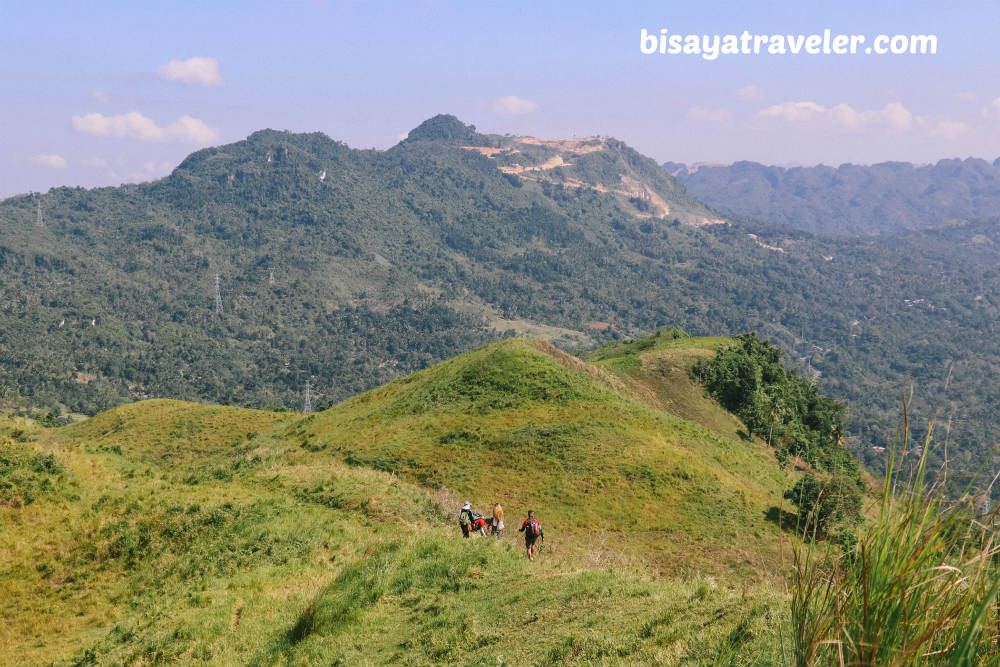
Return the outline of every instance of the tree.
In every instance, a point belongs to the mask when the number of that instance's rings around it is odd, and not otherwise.
[[[783,496],[798,506],[798,527],[804,534],[824,538],[837,526],[849,526],[854,524],[860,519],[861,499],[861,492],[856,481],[848,476],[836,474],[824,479],[819,478],[808,472],[789,490]]]

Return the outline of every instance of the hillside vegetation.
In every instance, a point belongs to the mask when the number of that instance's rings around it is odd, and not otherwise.
[[[518,333],[544,337],[566,350],[649,333],[669,322],[697,335],[757,331],[780,346],[795,369],[821,377],[826,392],[849,405],[847,442],[870,467],[880,471],[884,457],[872,450],[894,432],[902,388],[916,382],[923,411],[944,401],[955,406],[950,467],[956,473],[977,470],[998,437],[995,407],[1000,398],[1000,339],[994,331],[1000,310],[1000,227],[989,220],[875,240],[827,238],[751,221],[719,218],[652,160],[613,138],[599,137],[557,140],[480,134],[451,116],[437,116],[414,129],[406,140],[386,151],[356,151],[321,134],[258,131],[243,141],[195,152],[162,181],[118,188],[57,188],[37,197],[13,197],[0,203],[0,408],[24,414],[87,415],[148,396],[265,408],[301,409],[306,382],[311,382],[314,406],[325,407],[485,343]],[[221,313],[215,313],[215,275],[219,276]],[[41,201],[44,228],[34,222]]]
[[[676,345],[613,352],[593,365],[529,338],[490,344],[314,414],[280,413],[155,399],[124,406],[71,426],[45,430],[25,420],[8,419],[0,429],[4,454],[0,468],[0,551],[9,555],[0,574],[0,652],[12,663],[101,664],[630,664],[781,663],[778,631],[788,616],[780,585],[780,544],[795,542],[770,516],[793,480],[762,442],[738,437],[742,426],[709,399],[691,377],[692,365],[726,342],[682,337]],[[462,540],[454,519],[461,499],[481,509],[503,501],[510,526],[503,544],[484,538]],[[546,528],[546,546],[535,564],[525,560],[514,528],[527,508],[536,509]],[[621,370],[647,367],[676,369],[657,384]]]

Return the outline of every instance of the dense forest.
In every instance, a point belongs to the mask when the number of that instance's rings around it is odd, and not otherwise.
[[[875,235],[931,227],[952,221],[991,217],[1000,212],[1000,158],[993,162],[972,158],[942,160],[932,165],[918,165],[902,162],[889,162],[872,165],[846,164],[836,168],[824,166],[784,168],[743,161],[728,165],[701,165],[690,169],[679,163],[667,163],[663,166],[684,183],[693,195],[726,213],[786,223],[797,229],[835,235]]]
[[[451,116],[429,119],[389,151],[354,150],[323,135],[260,131],[238,143],[194,152],[170,176],[152,183],[90,190],[67,188],[0,201],[0,398],[5,408],[87,414],[146,396],[301,409],[307,380],[319,408],[514,331],[547,336],[564,347],[578,348],[675,324],[698,336],[755,331],[785,350],[788,362],[823,383],[824,391],[849,405],[846,441],[875,470],[883,458],[871,446],[885,444],[897,422],[902,391],[913,382],[917,389],[916,409],[925,419],[938,405],[951,417],[952,465],[974,470],[998,438],[994,410],[1000,399],[1000,344],[994,327],[1000,310],[1000,226],[993,220],[863,239],[824,237],[743,218],[720,219],[653,161],[614,139],[545,141],[480,134]]]

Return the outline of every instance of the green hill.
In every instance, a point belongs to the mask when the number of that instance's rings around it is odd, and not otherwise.
[[[767,518],[793,481],[763,444],[738,438],[732,418],[707,398],[685,369],[723,341],[687,339],[664,347],[612,352],[594,366],[536,340],[514,339],[482,347],[314,414],[280,413],[161,400],[125,405],[74,425],[50,430],[10,418],[0,428],[0,551],[9,555],[2,571],[0,651],[14,663],[99,664],[394,664],[405,663],[630,664],[779,663],[781,659],[777,633],[786,612],[780,589],[780,529]],[[462,540],[453,517],[466,497],[479,509],[503,502],[510,527],[503,546],[490,539]],[[513,527],[529,506],[537,511],[546,528],[546,546],[537,563],[526,562]],[[660,387],[636,382],[620,368],[668,361],[678,369]]]
[[[764,520],[768,510],[779,505],[785,477],[766,448],[723,437],[710,429],[627,398],[616,392],[613,377],[539,341],[515,339],[490,345],[365,394],[299,423],[285,435],[302,440],[303,446],[344,457],[346,461],[395,473],[431,488],[443,486],[484,506],[498,500],[515,507],[541,509],[565,537],[561,549],[583,553],[602,530],[618,549],[641,556],[662,571],[673,573],[697,569],[721,572],[733,566],[749,577],[777,563],[777,532]],[[701,392],[689,381],[688,391]]]

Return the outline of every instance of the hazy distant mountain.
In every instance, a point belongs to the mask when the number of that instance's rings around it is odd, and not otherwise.
[[[1000,159],[992,163],[979,159],[947,159],[932,165],[919,166],[903,162],[889,162],[866,166],[846,164],[836,168],[824,166],[784,168],[743,161],[728,165],[701,165],[690,167],[671,161],[662,166],[685,184],[690,192],[703,201],[723,212],[786,223],[796,228],[821,233],[849,235],[871,235],[932,226],[950,221],[994,216],[1000,213]]]

